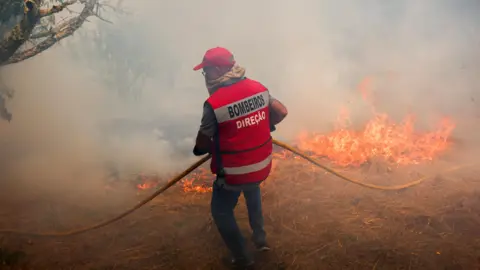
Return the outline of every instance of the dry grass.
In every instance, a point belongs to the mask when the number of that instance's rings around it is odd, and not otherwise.
[[[276,171],[263,187],[266,229],[273,251],[257,257],[258,269],[480,269],[480,179],[471,168],[430,179],[418,186],[404,191],[390,192],[370,190],[341,181],[300,161],[279,161]],[[12,266],[0,265],[2,269],[225,269],[220,260],[226,251],[210,218],[209,207],[210,194],[183,193],[177,186],[127,218],[105,228],[82,235],[64,238],[28,238],[20,236],[0,236],[0,247],[12,251],[21,251],[25,254]],[[96,222],[115,215],[145,196],[126,185],[108,192],[102,191],[87,198],[79,193],[78,199],[71,195],[33,198],[20,205],[3,204],[0,208],[0,227],[36,230],[65,230]],[[346,172],[376,184],[399,184],[452,165],[446,161],[438,161],[435,166],[413,166],[409,168],[389,168],[378,162]],[[248,220],[243,199],[237,209],[237,219],[244,231],[245,236],[249,237]]]

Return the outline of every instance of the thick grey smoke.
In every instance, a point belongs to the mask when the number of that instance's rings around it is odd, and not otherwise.
[[[480,47],[480,4],[474,0],[456,1],[332,1],[311,0],[295,1],[243,1],[238,3],[216,0],[192,1],[160,1],[138,0],[125,1],[124,9],[132,13],[126,17],[119,16],[112,26],[102,26],[105,22],[95,20],[83,32],[109,31],[109,49],[117,53],[98,55],[98,59],[80,49],[92,43],[78,37],[39,56],[6,69],[7,83],[17,91],[9,106],[14,115],[12,123],[1,122],[2,166],[3,179],[37,186],[54,185],[61,183],[97,183],[108,176],[108,170],[117,170],[122,175],[139,172],[169,172],[180,169],[193,159],[190,152],[200,119],[202,104],[207,95],[201,74],[192,71],[192,67],[200,61],[204,52],[210,47],[223,46],[233,51],[239,63],[247,68],[247,75],[264,83],[276,97],[286,104],[291,113],[275,134],[278,138],[292,139],[300,130],[329,131],[341,105],[348,105],[356,122],[367,119],[369,111],[358,90],[358,83],[370,76],[375,83],[374,95],[377,108],[399,119],[411,110],[427,125],[444,115],[453,117],[461,130],[470,127],[480,113],[478,101]],[[138,89],[143,90],[132,98],[117,95],[125,83],[106,82],[108,63],[119,63],[118,58],[132,59],[137,58],[147,59],[152,71]],[[142,68],[129,70],[115,69],[117,78],[130,78]]]

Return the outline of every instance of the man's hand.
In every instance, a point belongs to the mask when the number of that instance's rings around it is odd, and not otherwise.
[[[193,150],[193,154],[196,156],[201,156],[209,153],[210,152],[206,151],[196,148],[198,147],[196,145]]]
[[[212,146],[212,140],[207,136],[201,132],[200,131],[197,133],[196,142],[193,151],[194,155],[199,156],[209,153]]]

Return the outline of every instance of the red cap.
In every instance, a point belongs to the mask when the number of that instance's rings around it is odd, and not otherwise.
[[[232,53],[226,49],[221,47],[214,47],[216,48],[209,49],[205,54],[202,63],[201,63],[193,68],[194,72],[205,67],[212,66],[218,66],[216,67],[225,66],[233,66],[235,63],[234,57]]]

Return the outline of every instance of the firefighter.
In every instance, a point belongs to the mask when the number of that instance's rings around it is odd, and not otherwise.
[[[210,95],[204,103],[203,114],[193,153],[198,156],[208,153],[212,153],[211,170],[216,176],[213,186],[211,205],[211,214],[221,236],[232,255],[231,263],[235,266],[246,267],[253,265],[253,258],[246,248],[246,244],[237,224],[234,214],[234,209],[242,192],[246,201],[250,225],[253,232],[252,241],[258,251],[267,251],[271,249],[267,243],[262,210],[260,183],[266,179],[270,174],[272,162],[272,142],[271,131],[287,116],[287,109],[281,102],[271,96],[268,89],[259,82],[245,77],[245,69],[236,64],[233,54],[225,48],[217,47],[208,50],[205,54],[202,62],[194,67],[195,71],[202,69],[207,89]]]

